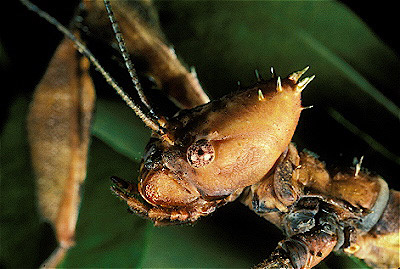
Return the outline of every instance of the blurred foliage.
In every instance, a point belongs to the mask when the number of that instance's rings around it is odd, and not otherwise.
[[[399,73],[399,57],[372,33],[364,22],[343,5],[332,1],[301,1],[297,2],[279,1],[163,1],[157,3],[162,27],[180,57],[190,66],[195,66],[199,79],[206,90],[214,99],[236,89],[238,79],[244,87],[255,82],[254,69],[258,69],[263,77],[268,78],[271,65],[282,76],[310,65],[309,73],[317,76],[304,92],[303,105],[314,105],[313,109],[304,112],[294,140],[299,147],[314,151],[333,168],[350,166],[354,156],[365,156],[363,165],[384,176],[392,187],[399,188],[399,182],[395,182],[399,165],[399,108],[400,92],[395,78]],[[126,205],[111,194],[109,176],[114,175],[129,179],[136,179],[139,160],[149,135],[143,125],[123,103],[106,100],[99,97],[93,129],[94,138],[91,144],[88,172],[77,229],[76,244],[61,266],[67,267],[250,267],[266,257],[282,237],[278,230],[238,203],[234,203],[220,209],[214,215],[202,219],[193,226],[165,227],[155,228],[147,221],[127,213]],[[41,223],[35,205],[34,179],[31,171],[25,127],[25,117],[28,105],[28,97],[24,95],[15,99],[9,110],[8,118],[1,135],[1,255],[1,267],[36,267],[51,252],[55,244],[49,228]],[[386,156],[369,145],[359,133],[352,133],[335,113],[370,136],[391,154]],[[363,267],[361,262],[332,255],[320,268]],[[33,89],[39,77],[35,77],[25,87]],[[47,51],[39,70],[44,70],[46,59],[52,52]]]

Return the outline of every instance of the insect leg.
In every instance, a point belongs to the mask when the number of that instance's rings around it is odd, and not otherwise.
[[[129,1],[111,1],[113,12],[119,25],[119,28],[123,30],[126,49],[131,57],[139,57],[142,62],[146,65],[146,74],[151,75],[158,88],[163,92],[180,108],[188,109],[209,102],[209,98],[202,88],[197,77],[194,68],[187,69],[163,35],[157,18],[153,18],[152,21],[142,17],[141,13],[135,8],[135,4]],[[103,1],[85,1],[85,8],[89,14],[96,14],[96,16],[91,16],[85,17],[85,24],[89,25],[91,30],[94,35],[102,36],[105,29],[105,24],[98,20],[98,14],[105,18],[107,15],[105,10]],[[145,1],[147,7],[151,7],[150,3]],[[108,37],[113,36],[110,29]],[[150,97],[148,96],[150,103],[154,106]],[[114,39],[106,42],[112,43]]]
[[[33,167],[37,178],[37,193],[39,208],[43,217],[51,223],[54,228],[59,247],[43,264],[49,267],[55,267],[61,261],[67,250],[75,244],[75,228],[79,210],[81,185],[86,177],[86,165],[90,136],[90,126],[95,99],[94,86],[88,72],[89,62],[77,52],[69,39],[65,38],[58,47],[47,69],[45,74],[36,88],[28,116],[27,123],[28,134],[31,150]]]
[[[290,205],[294,203],[297,199],[300,191],[293,178],[296,176],[296,168],[299,164],[299,159],[297,150],[291,142],[285,152],[280,156],[273,169],[273,173],[267,175],[259,182],[249,187],[242,196],[242,202],[250,207],[254,211],[279,226],[280,225],[268,217],[273,212],[287,212]]]
[[[339,227],[334,219],[328,215],[319,219],[319,223],[312,229],[306,232],[294,235],[280,242],[275,250],[268,259],[256,266],[255,268],[311,268],[320,262],[334,250],[339,238],[338,234],[339,232]]]
[[[299,158],[297,150],[291,142],[288,147],[287,151],[283,154],[278,161],[273,175],[274,179],[273,181],[274,191],[276,196],[283,205],[287,207],[291,205],[298,199],[299,191],[295,184],[295,180],[293,176],[296,168],[299,164]]]

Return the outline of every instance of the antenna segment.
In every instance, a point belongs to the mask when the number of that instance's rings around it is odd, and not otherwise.
[[[116,38],[120,49],[120,52],[124,59],[126,67],[129,73],[135,88],[143,104],[145,104],[152,114],[154,113],[152,110],[150,105],[144,93],[140,83],[135,69],[133,64],[127,51],[126,46],[123,35],[116,20],[109,0],[104,0],[104,2],[107,12],[110,21]]]

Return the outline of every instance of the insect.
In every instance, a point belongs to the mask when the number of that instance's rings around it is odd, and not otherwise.
[[[132,209],[146,215],[162,224],[165,220],[194,221],[199,215],[205,215],[213,211],[215,207],[232,199],[245,187],[252,185],[252,187],[245,190],[243,196],[245,203],[251,205],[252,209],[260,213],[270,213],[269,211],[276,211],[285,212],[290,206],[294,211],[289,213],[287,219],[284,220],[287,226],[286,234],[297,233],[299,228],[302,232],[307,232],[313,229],[320,229],[319,225],[323,222],[327,224],[329,229],[342,229],[334,225],[343,225],[341,216],[335,207],[346,208],[348,212],[355,213],[351,217],[358,218],[358,221],[364,220],[363,212],[368,215],[368,208],[376,212],[381,212],[382,206],[385,202],[377,202],[385,199],[379,197],[384,197],[384,191],[377,191],[385,188],[383,183],[377,179],[371,179],[360,171],[356,174],[371,184],[376,190],[377,196],[373,197],[371,201],[366,202],[367,206],[360,211],[360,208],[354,208],[347,204],[337,204],[336,197],[343,194],[332,192],[328,192],[334,197],[331,201],[326,196],[327,194],[317,188],[316,193],[310,192],[305,192],[304,189],[296,190],[295,185],[290,179],[296,173],[306,172],[314,166],[320,167],[320,164],[310,156],[306,155],[301,156],[300,160],[296,160],[297,152],[292,146],[286,150],[282,148],[275,150],[278,154],[272,157],[272,162],[264,172],[256,171],[266,176],[273,166],[274,175],[277,173],[282,181],[283,186],[275,186],[274,193],[279,196],[277,201],[275,196],[267,200],[271,203],[279,202],[284,204],[275,204],[270,207],[266,207],[263,200],[270,195],[274,196],[272,193],[262,193],[268,189],[258,180],[250,179],[244,183],[234,182],[226,186],[220,185],[216,187],[210,186],[210,182],[204,182],[197,180],[193,186],[186,186],[193,193],[200,190],[202,193],[197,195],[183,198],[184,196],[177,197],[178,189],[169,189],[172,184],[162,185],[163,183],[171,180],[169,173],[154,176],[153,173],[161,170],[165,172],[165,168],[174,169],[172,174],[183,173],[188,173],[189,170],[198,169],[217,162],[217,156],[221,156],[221,152],[216,152],[215,145],[210,144],[209,137],[204,134],[202,139],[185,138],[187,141],[180,137],[170,136],[170,132],[160,131],[156,129],[161,139],[149,146],[149,153],[141,169],[149,176],[144,177],[139,189],[138,190],[148,203],[140,202],[131,196],[135,191],[133,186],[126,182],[117,178],[113,178],[117,188],[113,188],[120,196],[127,200]],[[252,93],[258,103],[262,103],[270,98],[268,92],[280,93],[291,84],[296,85],[302,72],[294,73],[286,79],[281,79],[277,77],[268,83],[260,80],[259,84]],[[306,249],[306,253],[296,261],[292,256],[290,262],[295,265],[304,263],[311,267],[327,254],[328,250],[316,251],[312,254],[314,261],[310,261],[308,256],[307,246],[301,245],[300,247],[295,244],[293,245],[299,249],[294,253],[300,253]],[[171,129],[186,128],[181,126],[187,124],[191,118],[183,113],[182,116],[174,118],[179,123]],[[173,161],[179,160],[190,163],[190,167],[188,166],[183,170],[175,169],[178,164],[170,163]],[[185,149],[186,154],[174,153],[178,149],[166,150],[167,146],[176,146],[176,144]],[[207,113],[207,106],[203,106],[195,112],[187,112],[189,115]],[[182,206],[184,204],[191,204],[192,208],[186,208],[180,212],[169,208]],[[327,214],[327,216],[319,216],[320,212],[323,212],[333,210],[336,214]],[[279,258],[285,257],[285,253],[278,249],[275,255]],[[155,187],[156,191],[166,190],[163,196],[158,196],[153,193]],[[156,208],[150,209],[148,204],[161,206],[165,209],[159,210]],[[288,138],[284,144],[288,144],[292,135],[293,130],[288,133]],[[278,195],[280,188],[287,188],[286,183],[292,191],[287,189]],[[194,200],[199,201],[205,205],[203,209],[199,204],[192,203]],[[310,79],[301,82],[298,88],[302,88]],[[297,124],[298,114],[292,122],[292,126]],[[337,238],[331,238],[332,245],[336,243]],[[166,158],[169,162],[160,164],[160,157],[164,163]],[[268,88],[267,94],[262,91],[264,87]],[[218,131],[216,134],[216,140],[225,140],[218,137]],[[307,182],[307,176],[302,175],[302,179]],[[331,220],[327,219],[332,215],[337,219]],[[301,109],[298,101],[297,104],[297,111]],[[170,205],[171,198],[177,198]],[[296,222],[299,217],[303,222],[300,223]],[[273,216],[277,213],[272,212],[269,216]],[[376,210],[375,204],[381,210]],[[303,211],[308,205],[307,212]],[[267,217],[272,219],[272,223],[275,217]],[[275,181],[277,176],[272,176]],[[162,123],[167,125],[169,121]],[[224,183],[220,179],[219,184]],[[296,207],[292,202],[296,201]],[[198,130],[193,132],[197,135]],[[202,180],[208,177],[201,177]],[[313,220],[319,223],[312,223]],[[261,154],[256,152],[256,156]],[[279,160],[274,167],[274,163]],[[288,198],[283,196],[288,194]],[[376,221],[375,216],[372,221]],[[291,126],[289,129],[295,129]],[[182,142],[176,142],[175,139]],[[173,196],[168,197],[171,193]],[[295,224],[291,223],[292,219]],[[167,157],[171,155],[175,157]],[[287,259],[283,261],[287,263]],[[350,240],[348,236],[347,241]],[[281,158],[278,157],[282,154]],[[291,169],[295,171],[289,171]]]

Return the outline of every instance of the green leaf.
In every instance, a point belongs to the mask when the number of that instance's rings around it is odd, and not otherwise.
[[[94,121],[92,129],[92,133],[108,144],[120,153],[135,161],[140,161],[143,154],[144,148],[150,135],[150,130],[146,129],[145,126],[132,110],[126,106],[124,102],[113,102],[102,99],[98,99],[97,102]]]

